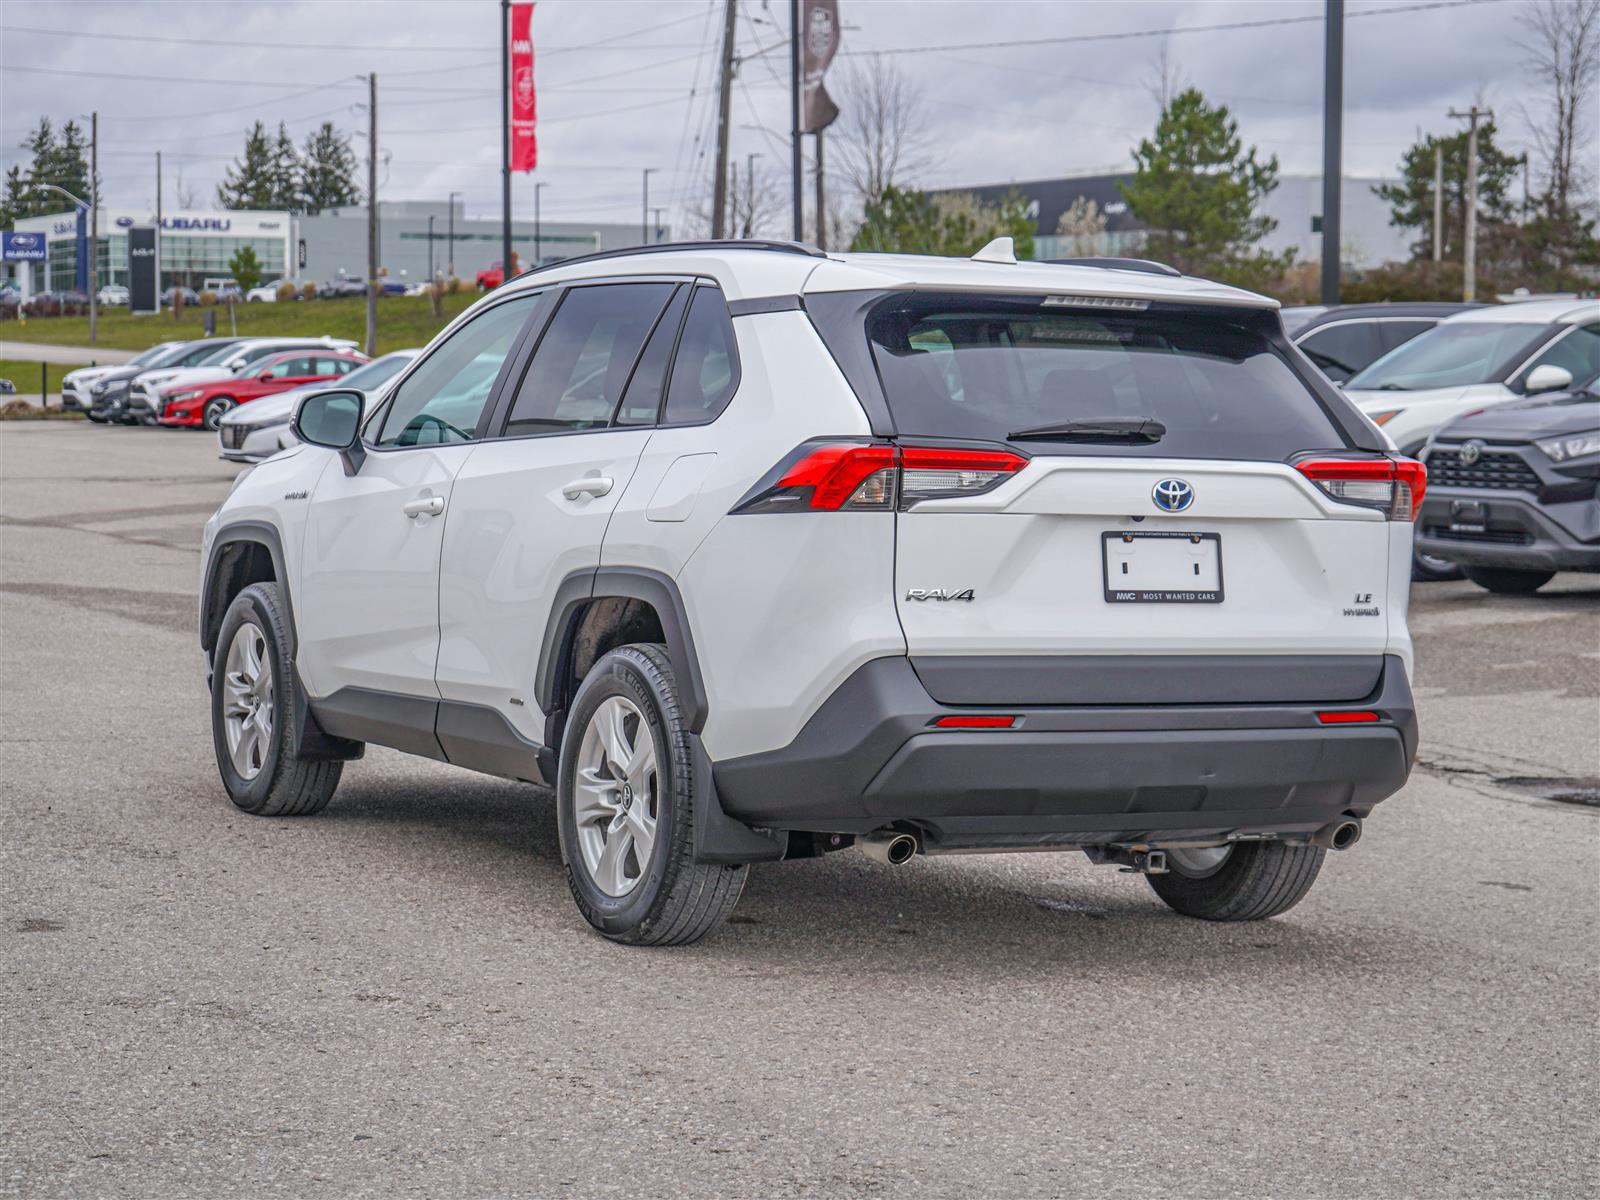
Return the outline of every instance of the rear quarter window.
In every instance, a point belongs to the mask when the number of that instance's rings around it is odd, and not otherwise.
[[[898,435],[1006,442],[1022,431],[1069,422],[1156,420],[1167,429],[1158,443],[1139,443],[1015,438],[1037,453],[1281,461],[1303,450],[1345,447],[1347,440],[1253,315],[1236,311],[1104,312],[1044,307],[1042,297],[1002,298],[920,294],[891,297],[867,315],[867,335]]]

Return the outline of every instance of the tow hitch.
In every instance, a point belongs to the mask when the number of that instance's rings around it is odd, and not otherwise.
[[[1121,872],[1154,875],[1168,873],[1167,853],[1162,850],[1149,850],[1135,849],[1123,846],[1091,846],[1084,849],[1091,862],[1099,864],[1116,864]]]

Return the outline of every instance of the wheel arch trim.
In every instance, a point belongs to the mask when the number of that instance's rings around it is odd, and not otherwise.
[[[276,527],[266,521],[242,520],[228,524],[217,531],[206,564],[199,601],[199,629],[201,648],[209,654],[214,648],[215,637],[225,611],[218,611],[219,574],[228,551],[239,544],[251,543],[263,546],[271,558],[290,639],[289,651],[292,662],[297,652],[297,631],[281,535]]]

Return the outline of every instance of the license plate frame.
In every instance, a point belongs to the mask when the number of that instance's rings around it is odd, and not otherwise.
[[[1196,604],[1221,604],[1224,600],[1224,577],[1219,533],[1199,531],[1148,530],[1102,532],[1102,573],[1105,602],[1114,604],[1141,603]],[[1147,539],[1179,539],[1190,542],[1212,542],[1216,573],[1216,589],[1140,589],[1114,588],[1111,569],[1113,541],[1135,541]]]

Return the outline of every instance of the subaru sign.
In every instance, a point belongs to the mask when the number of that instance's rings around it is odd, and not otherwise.
[[[130,226],[128,230],[129,290],[129,307],[131,313],[154,313],[159,311],[159,297],[157,255],[158,251],[157,230],[152,226]]]
[[[44,234],[29,232],[0,232],[0,261],[33,262],[45,262],[47,258],[46,238]]]

